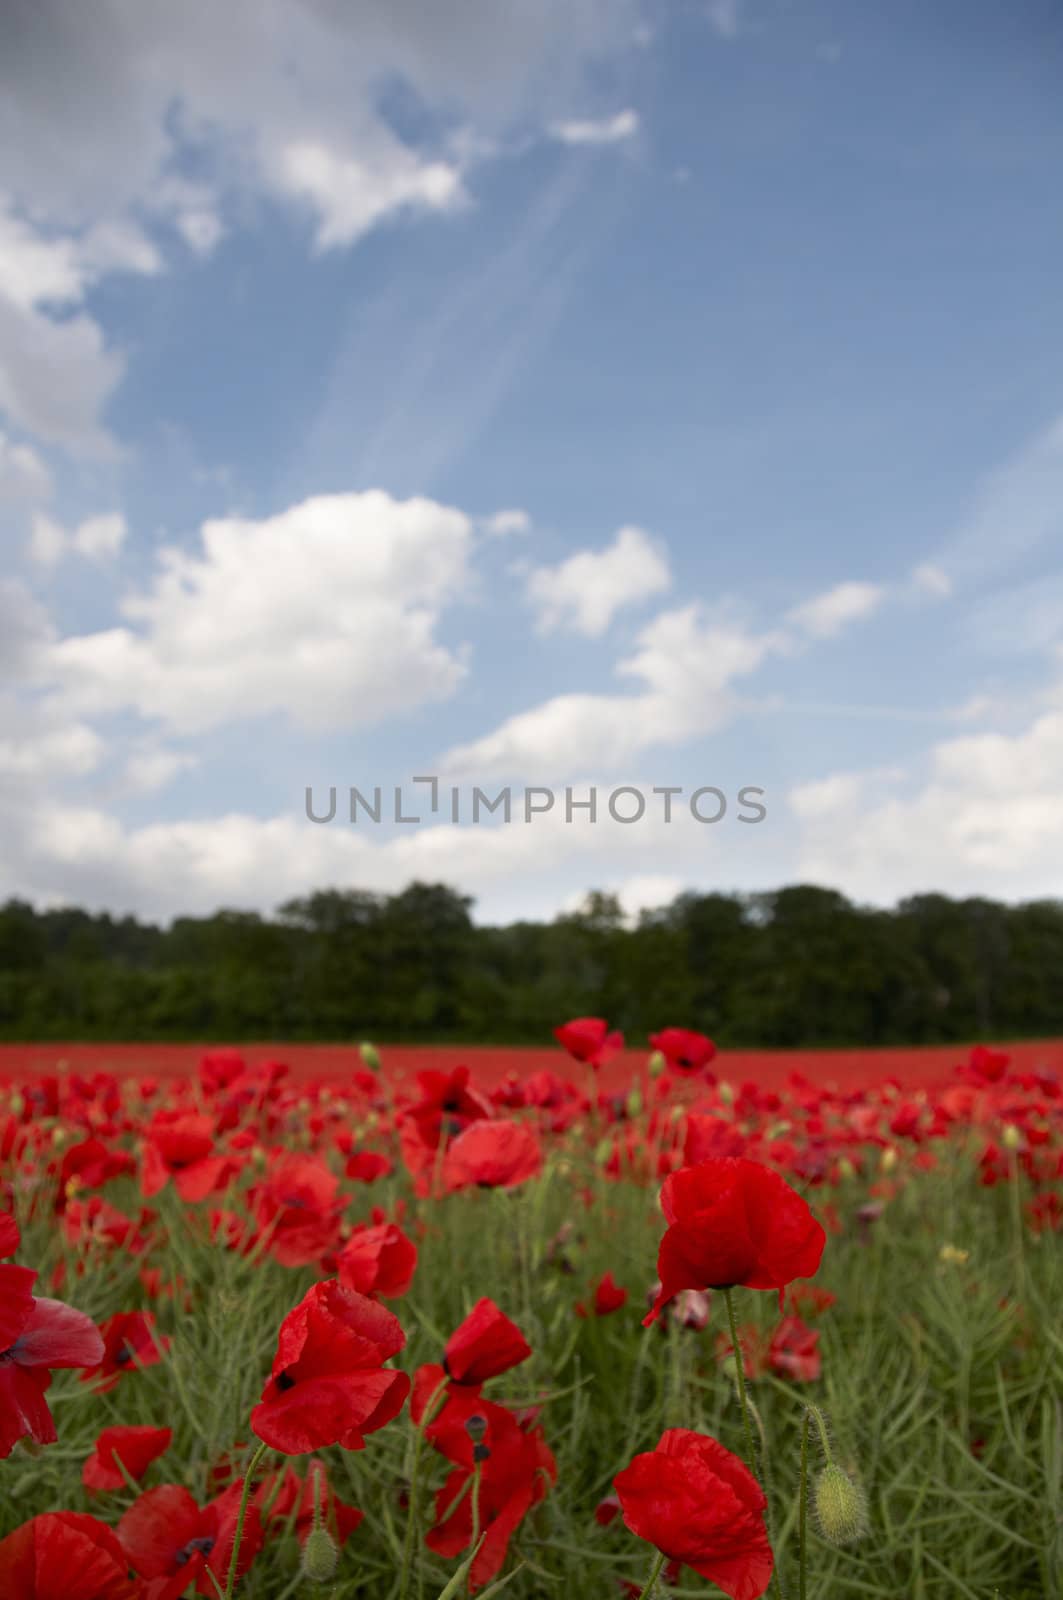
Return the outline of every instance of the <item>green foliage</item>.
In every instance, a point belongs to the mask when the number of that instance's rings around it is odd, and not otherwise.
[[[363,1032],[391,1041],[540,1044],[560,1018],[589,1013],[605,1016],[635,1043],[669,1022],[709,1032],[721,1045],[771,1047],[918,1044],[1063,1033],[1063,904],[1048,901],[1015,906],[925,894],[902,902],[891,912],[853,905],[837,892],[801,885],[757,895],[686,894],[628,926],[613,896],[591,895],[585,910],[551,922],[494,927],[473,924],[470,900],[444,886],[415,883],[391,897],[329,889],[289,903],[273,918],[233,911],[177,920],[167,929],[77,910],[40,911],[15,900],[0,909],[0,1037],[11,1039],[348,1039]]]

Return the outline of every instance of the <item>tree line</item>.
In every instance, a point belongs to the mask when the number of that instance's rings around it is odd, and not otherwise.
[[[1047,900],[1011,906],[985,899],[919,894],[888,910],[857,905],[833,890],[803,885],[755,894],[688,893],[630,923],[610,894],[592,893],[583,909],[546,923],[474,924],[471,899],[443,885],[415,883],[393,896],[330,888],[284,904],[272,917],[228,909],[200,918],[179,917],[169,927],[77,909],[38,910],[16,899],[0,907],[0,1036],[6,1039],[415,1041],[543,1044],[555,1024],[573,1015],[600,1014],[638,1045],[655,1029],[672,1023],[708,1032],[722,1045],[775,1047],[912,1044],[1063,1034],[1063,902]]]

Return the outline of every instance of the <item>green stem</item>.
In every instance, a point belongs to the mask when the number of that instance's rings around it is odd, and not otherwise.
[[[224,1600],[231,1600],[234,1590],[238,1561],[254,1474],[268,1448],[267,1443],[261,1442],[252,1458],[245,1475],[236,1525],[232,1552],[224,1594]]]
[[[474,1469],[471,1497],[472,1537],[470,1547],[475,1553],[480,1541],[480,1494],[482,1467],[481,1463],[477,1462]],[[467,1579],[467,1595],[472,1596],[472,1564],[470,1563]]]
[[[807,1515],[808,1493],[808,1449],[811,1414],[807,1411],[802,1426],[799,1507],[799,1600],[807,1600]]]
[[[744,1364],[739,1338],[733,1302],[733,1289],[727,1288],[723,1292],[729,1319],[731,1338],[736,1370],[736,1378],[744,1429],[747,1463],[755,1478],[759,1479],[754,1448],[752,1428],[749,1410]]]
[[[416,1430],[410,1480],[408,1513],[403,1548],[399,1590],[399,1600],[407,1600],[413,1542],[416,1526],[420,1465],[426,1430],[434,1418],[437,1402],[447,1385],[445,1376],[430,1396]]]
[[[663,1552],[657,1555],[645,1586],[639,1595],[638,1600],[648,1600],[654,1590],[665,1562],[665,1556]]]

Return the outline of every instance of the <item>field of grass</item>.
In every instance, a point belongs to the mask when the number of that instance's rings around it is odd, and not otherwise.
[[[627,1528],[612,1480],[671,1427],[698,1431],[753,1465],[766,1491],[773,1593],[795,1598],[1034,1600],[1063,1594],[1063,1252],[1060,1247],[1063,1098],[1048,1047],[914,1073],[835,1073],[836,1089],[768,1073],[757,1083],[725,1055],[700,1070],[629,1054],[556,1072],[484,1066],[474,1051],[469,1082],[450,1060],[385,1062],[380,1073],[351,1060],[285,1076],[260,1063],[218,1056],[188,1077],[147,1056],[147,1078],[75,1060],[57,1077],[15,1046],[0,1060],[0,1203],[22,1235],[8,1257],[38,1274],[32,1293],[74,1306],[103,1329],[111,1363],[55,1372],[46,1396],[57,1439],[12,1441],[1,1465],[0,1539],[48,1512],[86,1512],[121,1535],[106,1580],[78,1564],[61,1600],[165,1600],[224,1591],[243,1477],[257,1454],[235,1593],[250,1600],[326,1595],[332,1600],[425,1600],[503,1584],[512,1598],[638,1596],[650,1580],[656,1549]],[[461,1320],[486,1296],[520,1329],[531,1352],[476,1389],[446,1390],[435,1405],[482,1407],[488,1434],[481,1467],[465,1462],[477,1430],[414,1422],[409,1400],[357,1450],[331,1443],[292,1456],[259,1446],[250,1418],[270,1377],[282,1322],[315,1283],[336,1278],[396,1316],[406,1342],[383,1371],[437,1365]],[[669,1171],[740,1158],[782,1174],[827,1233],[819,1271],[783,1290],[685,1291],[645,1328],[665,1225],[657,1194]],[[82,1473],[103,1428],[166,1427],[173,1437],[137,1481],[90,1493]],[[161,1485],[180,1486],[204,1510],[199,1535],[171,1548],[160,1532],[149,1560],[129,1531]],[[362,1512],[327,1577],[307,1573],[321,1553],[308,1508],[327,1479],[329,1496]],[[464,1503],[487,1551],[469,1573],[446,1546],[441,1485],[463,1472]],[[866,1510],[852,1543],[838,1545],[830,1505],[815,1505],[827,1451]],[[0,1545],[3,1600],[53,1600],[39,1560],[36,1580]],[[0,1356],[0,1439],[16,1436],[18,1340]],[[665,1562],[655,1592],[694,1597],[722,1592],[685,1563]],[[807,1426],[807,1517],[801,1514],[802,1435]],[[736,1317],[742,1371],[735,1363],[727,1298]],[[521,1462],[502,1462],[507,1426]],[[309,1488],[300,1514],[290,1470]],[[61,1532],[38,1523],[40,1549]]]

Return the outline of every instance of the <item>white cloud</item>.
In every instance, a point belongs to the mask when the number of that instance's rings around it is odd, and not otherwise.
[[[822,639],[834,637],[848,624],[871,615],[884,599],[884,589],[871,583],[850,581],[839,584],[822,594],[792,609],[787,616],[790,622],[813,638]]]
[[[601,551],[579,551],[555,567],[534,568],[527,576],[526,597],[536,612],[536,629],[543,634],[564,629],[595,638],[604,634],[618,611],[668,590],[671,584],[671,575],[664,547],[636,526],[626,526],[619,529],[612,544]]]
[[[739,622],[711,618],[696,604],[660,615],[639,634],[637,653],[618,664],[618,674],[642,680],[642,691],[628,695],[570,694],[558,696],[507,720],[487,736],[450,750],[442,759],[443,771],[467,774],[475,781],[489,777],[522,777],[531,783],[571,777],[574,771],[590,768],[614,770],[648,747],[677,745],[722,725],[733,711],[732,681],[753,672],[771,651],[782,648],[784,638],[777,634],[754,635]]]
[[[918,591],[935,597],[946,598],[952,593],[952,581],[943,569],[931,563],[924,563],[915,567],[912,573],[912,584]]]
[[[30,544],[30,556],[41,565],[50,566],[56,564],[66,552],[72,551],[90,560],[108,560],[116,555],[127,537],[128,529],[123,514],[116,512],[93,516],[83,520],[70,534],[53,518],[41,513],[34,514]]]
[[[517,534],[524,534],[530,531],[531,519],[527,511],[517,508],[500,510],[484,520],[483,527],[488,534],[498,537],[507,537]]]
[[[301,141],[285,147],[277,164],[278,185],[295,199],[309,201],[318,217],[315,245],[320,250],[349,245],[386,217],[405,210],[452,211],[468,202],[458,169],[442,161],[423,161],[393,141],[387,154],[372,161],[337,153],[319,142]]]
[[[71,703],[93,713],[128,708],[186,733],[278,712],[300,726],[318,729],[369,725],[452,694],[466,671],[462,659],[434,636],[442,611],[466,586],[473,524],[463,513],[425,499],[398,500],[374,491],[312,498],[264,521],[230,518],[205,522],[199,552],[165,549],[149,589],[125,596],[120,609],[130,625],[63,640],[51,652],[52,677]]]
[[[16,443],[0,431],[0,503],[48,499],[52,492],[52,479],[47,467],[38,454],[29,446]]]
[[[846,773],[796,788],[789,800],[803,827],[798,866],[803,878],[843,887],[850,894],[888,904],[901,895],[932,889],[964,895],[979,894],[1009,898],[1063,895],[1063,811],[1058,800],[1063,787],[1063,711],[1055,709],[1042,714],[1015,736],[990,732],[943,741],[930,752],[929,774],[922,782],[898,773]]]
[[[610,117],[599,119],[569,120],[556,123],[551,128],[552,137],[565,144],[575,146],[596,146],[614,144],[631,138],[638,132],[640,121],[637,113],[631,109],[626,109]]]
[[[180,773],[195,767],[199,759],[192,753],[151,746],[134,750],[126,760],[123,772],[125,783],[138,792],[147,793],[164,788]]]

